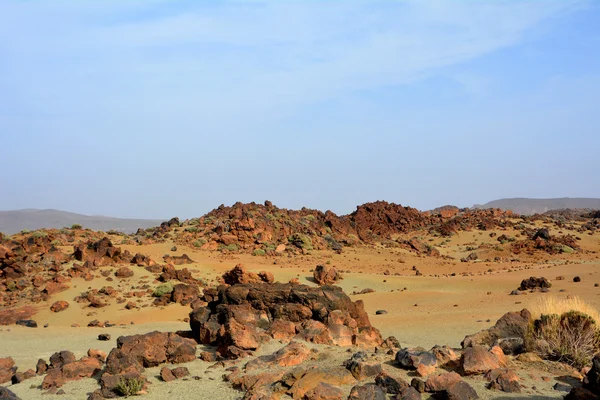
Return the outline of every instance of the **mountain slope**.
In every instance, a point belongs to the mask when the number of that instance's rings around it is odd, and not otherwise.
[[[148,228],[160,224],[161,220],[129,219],[116,218],[101,216],[89,216],[57,210],[47,209],[48,210],[27,209],[23,210],[0,211],[0,232],[7,234],[13,234],[21,231],[25,229],[31,230],[43,228],[56,228],[69,227],[74,224],[79,224],[86,228],[104,231],[111,230],[115,230],[128,233],[134,232],[139,228]]]
[[[550,210],[563,209],[600,209],[600,199],[594,198],[564,198],[542,199],[520,198],[512,198],[508,199],[501,199],[492,201],[482,205],[476,205],[472,208],[486,209],[487,208],[498,208],[506,210],[510,210],[516,213],[524,215],[530,215],[538,213],[543,213]]]

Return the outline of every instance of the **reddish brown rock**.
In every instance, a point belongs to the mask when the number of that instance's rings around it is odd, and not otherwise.
[[[497,355],[489,351],[484,346],[476,346],[465,349],[461,359],[461,365],[463,370],[466,375],[483,374],[487,372],[501,367],[502,366]]]
[[[135,274],[134,273],[130,268],[126,267],[121,267],[115,272],[115,276],[121,278],[129,278],[133,276]]]
[[[38,375],[42,375],[47,372],[48,366],[45,360],[41,359],[39,359],[36,365],[36,374]]]
[[[385,372],[382,372],[377,375],[375,379],[375,383],[384,390],[387,394],[399,394],[405,389],[409,387],[409,384],[400,377],[393,377]]]
[[[495,369],[487,372],[484,378],[490,382],[488,388],[493,390],[497,390],[510,393],[521,393],[521,387],[519,383],[518,384],[519,379],[517,375],[512,371],[508,369]]]
[[[7,309],[0,310],[0,325],[10,325],[15,324],[19,320],[27,320],[31,318],[36,312],[35,308],[31,306],[22,306],[24,307]]]
[[[360,386],[357,385],[352,388],[348,397],[348,400],[387,400],[385,393],[381,388],[376,385],[371,383]]]
[[[82,378],[91,377],[96,373],[102,369],[103,365],[102,361],[95,357],[84,357],[77,361],[66,364],[62,367],[62,375],[66,381],[77,380]]]
[[[63,283],[52,282],[48,282],[44,290],[45,294],[52,295],[66,290],[70,287],[69,286]]]
[[[107,357],[107,355],[104,351],[96,349],[89,349],[87,353],[89,357],[97,358],[99,360],[103,362],[106,361]]]
[[[168,382],[170,382],[175,380],[178,378],[176,378],[168,367],[162,367],[160,371],[160,375],[163,381]]]
[[[57,352],[53,354],[50,358],[50,369],[60,369],[65,365],[76,361],[75,355],[71,352],[66,350],[65,351]]]
[[[178,284],[173,287],[173,291],[171,293],[171,302],[179,303],[183,305],[187,305],[199,297],[199,288],[195,285],[188,285],[181,283],[183,284]]]
[[[439,375],[431,376],[428,378],[425,384],[425,391],[430,392],[440,392],[445,391],[449,388],[462,380],[461,376],[455,372],[450,372],[446,373],[443,373]]]
[[[24,372],[15,372],[15,373],[12,378],[12,384],[18,384],[28,379],[30,379],[36,376],[36,372],[31,369],[28,370]],[[0,400],[2,399],[0,396]]]
[[[325,383],[320,382],[317,386],[310,390],[304,395],[303,400],[342,400],[345,398],[343,390],[338,387]]]
[[[259,357],[247,363],[245,367],[245,371],[251,371],[257,369],[262,369],[280,367],[288,367],[297,365],[302,363],[307,359],[308,359],[311,353],[309,349],[303,343],[297,342],[292,342],[272,354]]]
[[[68,308],[69,307],[69,303],[67,301],[61,300],[61,301],[54,302],[50,308],[51,311],[57,313],[55,312],[60,312]]]
[[[171,370],[172,374],[174,375],[176,379],[180,379],[182,378],[190,375],[190,373],[187,367],[176,367]]]
[[[139,363],[145,367],[153,367],[166,362],[175,363],[189,362],[195,360],[195,348],[196,344],[193,340],[184,338],[174,333],[164,333],[155,331],[144,335],[122,336],[117,339],[117,348],[124,353],[136,358]]]
[[[287,378],[286,383],[290,388],[287,392],[293,399],[301,399],[306,393],[314,388],[321,383],[326,383],[335,386],[349,385],[355,383],[356,381],[348,370],[334,370],[313,369],[306,371],[300,370]]]
[[[0,384],[10,382],[17,368],[14,365],[14,360],[10,356],[5,358],[0,358]]]
[[[313,276],[316,283],[320,285],[331,285],[341,279],[341,276],[335,268],[319,265],[314,269]]]
[[[229,286],[220,286],[215,293],[205,288],[204,299],[209,305],[193,310],[190,314],[190,325],[193,336],[201,343],[216,346],[220,355],[226,357],[236,354],[245,355],[247,351],[256,349],[261,344],[257,328],[277,338],[287,339],[292,337],[320,344],[345,344],[373,348],[383,341],[379,331],[371,326],[362,301],[352,302],[339,287],[327,286],[316,288],[304,285],[253,283],[255,284],[233,284]],[[239,267],[233,269],[237,272],[225,274],[229,282],[237,281],[243,271]]]

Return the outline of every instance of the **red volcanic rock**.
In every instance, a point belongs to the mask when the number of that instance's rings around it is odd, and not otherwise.
[[[322,285],[331,285],[338,281],[342,279],[341,275],[335,268],[319,265],[314,269],[313,276],[317,284]]]
[[[177,303],[184,305],[190,304],[192,301],[196,300],[199,296],[199,290],[197,286],[184,284],[178,284],[173,287],[173,291],[171,293],[171,301]]]
[[[63,300],[64,301],[58,301],[52,304],[52,305],[50,308],[51,311],[55,312],[59,312],[64,310],[68,308],[69,307],[69,303],[68,302]]]
[[[52,295],[66,290],[70,287],[69,286],[63,283],[51,282],[49,282],[44,290],[44,292],[48,294],[48,295]]]
[[[321,382],[319,384],[305,394],[303,398],[305,400],[342,400],[345,398],[343,390],[333,385]]]
[[[5,358],[0,358],[0,384],[2,384],[11,381],[11,379],[15,373],[17,368],[14,365],[14,360],[10,357]]]
[[[166,362],[175,363],[189,362],[195,360],[195,351],[196,341],[184,338],[174,333],[164,333],[155,331],[144,335],[122,336],[117,339],[117,349],[126,354],[134,357],[143,367],[152,367]]]
[[[246,372],[258,369],[263,369],[281,367],[288,367],[300,364],[310,357],[311,351],[302,342],[292,342],[272,354],[259,357],[247,363],[245,367]]]
[[[126,267],[121,267],[115,272],[115,276],[121,278],[128,278],[133,276],[134,274],[132,270]]]
[[[170,263],[175,265],[190,264],[194,262],[187,254],[184,254],[180,256],[164,256],[163,258],[166,263]]]
[[[169,382],[177,379],[168,367],[163,367],[162,369],[161,367],[160,375],[164,382]]]
[[[484,346],[474,346],[466,349],[463,354],[461,360],[462,369],[466,375],[481,374],[485,373],[491,370],[497,369],[505,365],[504,360],[500,359],[497,355],[489,351]]]
[[[245,267],[241,264],[238,264],[231,270],[227,272],[222,276],[224,283],[229,285],[240,284],[245,284],[262,282],[266,282],[270,283],[274,280],[271,274],[263,272],[259,274],[247,271]]]
[[[258,348],[262,336],[290,339],[295,333],[297,338],[316,343],[352,345],[370,347],[378,346],[383,340],[378,330],[371,326],[362,301],[353,302],[338,286],[325,286],[316,288],[305,285],[254,283],[218,287],[218,296],[213,295],[207,290],[211,299],[207,307],[200,307],[190,312],[190,325],[193,337],[203,344],[209,344],[217,347],[217,351],[221,356],[226,357]],[[241,268],[236,268],[234,272],[226,274],[230,283],[240,277],[243,281],[247,277]]]
[[[15,324],[19,320],[27,320],[31,318],[36,312],[34,308],[30,306],[25,306],[20,308],[12,309],[8,309],[0,310],[0,325],[10,325]]]

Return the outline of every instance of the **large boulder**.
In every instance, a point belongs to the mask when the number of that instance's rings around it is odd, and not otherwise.
[[[486,347],[480,346],[473,346],[475,347],[470,347],[465,350],[461,358],[461,366],[465,375],[483,374],[491,370],[494,370],[506,366],[506,361],[503,354],[498,354],[502,352],[497,346],[490,352]]]
[[[313,277],[316,283],[320,285],[332,285],[342,278],[341,275],[335,268],[322,265],[318,265],[314,270]]]
[[[316,343],[328,344],[351,345],[371,348],[379,345],[383,340],[378,330],[372,327],[362,301],[353,302],[340,288],[335,286],[311,287],[306,285],[274,283],[236,283],[229,286],[220,286],[214,295],[208,289],[208,306],[197,308],[190,313],[190,325],[194,339],[201,343],[216,346],[220,355],[224,357],[235,357],[236,353],[242,355],[259,347],[262,338],[288,338],[295,332],[297,338]],[[243,271],[236,266],[235,273],[229,273],[224,276],[236,276]]]
[[[511,352],[506,352],[515,354],[522,351],[523,347],[522,344],[526,336],[532,319],[531,314],[526,308],[518,312],[509,312],[500,318],[493,327],[465,337],[461,344],[463,348],[466,348],[478,345],[485,346],[493,346],[503,339],[513,338],[517,341],[513,343],[520,343],[520,345],[515,346]]]
[[[405,369],[414,370],[420,365],[429,366],[437,366],[437,361],[436,356],[422,348],[404,348],[397,352],[395,358],[400,367]]]
[[[17,369],[15,366],[14,360],[10,357],[0,358],[0,384],[7,383],[5,382],[10,382]]]
[[[117,348],[122,352],[135,358],[143,367],[154,367],[166,362],[171,363],[181,363],[195,360],[196,344],[194,340],[184,338],[175,333],[168,333],[155,331],[150,333],[142,335],[122,336],[117,339]]]
[[[550,288],[552,285],[546,278],[542,277],[531,277],[522,281],[518,289],[522,291],[538,289],[543,289]]]
[[[7,388],[5,387],[0,386],[0,400],[20,400],[20,398],[15,394]]]

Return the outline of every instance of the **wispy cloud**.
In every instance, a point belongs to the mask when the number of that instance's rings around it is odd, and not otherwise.
[[[355,91],[407,83],[430,75],[442,68],[469,60],[517,43],[542,20],[567,10],[578,2],[562,1],[535,1],[451,2],[437,1],[373,2],[231,2],[204,4],[194,2],[51,2],[4,3],[0,6],[1,52],[5,55],[0,83],[35,104],[61,112],[74,109],[104,109],[116,112],[133,103],[143,104],[143,112],[165,111],[165,101],[177,105],[182,113],[203,110],[210,116],[274,117],[300,106],[316,103]],[[93,99],[82,104],[81,98]]]

